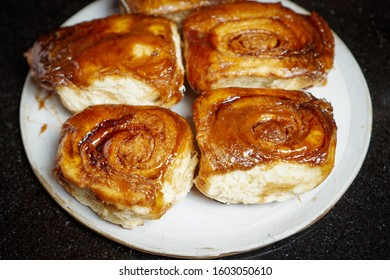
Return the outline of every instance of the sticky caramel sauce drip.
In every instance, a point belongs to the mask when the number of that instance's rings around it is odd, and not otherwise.
[[[219,99],[210,105],[211,113],[203,121],[206,128],[201,134],[201,147],[203,154],[207,155],[213,172],[249,169],[260,163],[270,162],[282,160],[318,165],[326,160],[328,149],[336,128],[332,115],[332,110],[329,103],[299,92],[291,92],[291,98],[284,94],[288,91],[281,91],[283,95],[269,94],[273,91],[265,91],[264,95],[235,95],[231,92],[224,98]]]

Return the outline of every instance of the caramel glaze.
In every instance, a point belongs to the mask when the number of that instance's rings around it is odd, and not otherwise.
[[[221,3],[225,3],[240,2],[245,0],[185,0],[187,1],[181,0],[124,0],[125,4],[130,12],[137,13],[141,13],[151,15],[163,15],[182,11],[195,9],[201,7],[208,6]]]
[[[175,159],[177,154],[193,145],[192,132],[187,122],[182,117],[171,111],[160,107],[146,106],[112,105],[97,105],[88,108],[82,112],[71,117],[63,124],[57,155],[55,173],[60,183],[64,185],[71,184],[76,187],[89,189],[94,195],[104,203],[113,205],[120,209],[135,206],[144,206],[152,209],[149,219],[157,219],[170,207],[164,203],[163,195],[161,189],[165,181],[165,176],[169,167]]]
[[[246,170],[260,164],[270,164],[282,161],[305,164],[312,166],[329,165],[328,172],[333,168],[336,140],[336,132],[337,128],[334,120],[331,105],[324,100],[316,98],[310,94],[299,91],[264,89],[228,88],[209,91],[197,98],[194,104],[194,111],[193,115],[197,133],[196,137],[201,151],[201,155],[199,177],[225,173],[236,170]]]
[[[40,36],[33,46],[25,55],[32,71],[32,75],[36,78],[41,86],[48,89],[54,89],[58,86],[66,86],[73,84],[81,88],[89,86],[94,81],[108,76],[125,77],[135,77],[157,89],[163,101],[171,105],[181,101],[182,95],[180,89],[184,79],[182,71],[178,71],[178,65],[175,48],[172,38],[172,32],[171,28],[174,23],[167,19],[151,17],[140,15],[115,15],[109,17],[82,23],[68,27],[63,27],[49,34]]]
[[[321,83],[332,67],[334,58],[334,39],[331,31],[325,21],[314,12],[309,16],[298,14],[280,4],[264,4],[256,2],[242,2],[229,4],[217,5],[198,10],[190,14],[183,23],[183,29],[185,44],[185,58],[187,65],[187,75],[190,85],[198,92],[213,89],[213,84],[221,79],[239,77],[244,75],[254,77],[258,76],[283,79],[290,79],[296,77],[301,77],[307,86],[315,82]]]

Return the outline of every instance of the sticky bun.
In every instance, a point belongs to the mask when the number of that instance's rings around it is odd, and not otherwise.
[[[314,12],[309,15],[301,15],[279,4],[261,3],[248,1],[237,3],[216,5],[193,12],[186,19],[183,24],[185,47],[184,53],[188,80],[193,89],[199,93],[213,89],[228,87],[268,88],[278,88],[292,90],[301,90],[316,85],[324,83],[328,73],[332,67],[334,58],[334,39],[332,33],[324,19]]]
[[[201,152],[199,173],[195,181],[197,188],[207,196],[225,203],[237,203],[252,204],[286,200],[300,194],[310,191],[319,185],[327,178],[334,166],[337,128],[333,116],[333,110],[331,104],[302,91],[295,91],[272,89],[224,88],[206,92],[195,100],[193,116],[197,133],[196,137]]]
[[[159,18],[140,15],[115,15],[90,21],[66,27],[62,27],[51,33],[39,37],[33,46],[25,55],[30,66],[32,75],[42,87],[58,92],[65,107],[73,113],[81,111],[90,105],[105,104],[153,105],[169,107],[179,102],[183,96],[184,71],[181,55],[180,40],[175,23],[165,18]]]
[[[222,3],[227,3],[240,2],[245,0],[186,0],[188,1],[180,0],[121,0],[120,3],[123,11],[129,13],[139,13],[143,14],[159,16],[163,16],[171,19],[180,24],[189,13],[194,10],[198,8]]]
[[[83,111],[72,116],[63,124],[56,160],[56,167],[54,172],[58,180],[70,194],[83,204],[88,206],[103,219],[130,229],[143,224],[145,220],[159,219],[169,209],[184,198],[193,185],[194,170],[197,163],[197,155],[194,149],[192,132],[186,120],[182,117],[168,109],[154,106],[111,105],[96,105],[88,108]]]

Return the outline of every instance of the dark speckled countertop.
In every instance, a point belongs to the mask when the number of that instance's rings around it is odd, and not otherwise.
[[[31,0],[22,2],[14,0],[2,0],[0,6],[0,78],[0,185],[0,259],[164,259],[164,257],[151,255],[127,248],[105,238],[82,225],[61,208],[49,195],[35,176],[29,164],[22,143],[19,122],[19,108],[22,89],[28,70],[23,54],[40,34],[53,30],[81,8],[92,2],[88,0],[61,0],[55,1]],[[229,259],[390,259],[390,253],[390,100],[390,31],[390,4],[388,0],[351,0],[347,1],[331,0],[318,1],[296,0],[295,2],[308,10],[314,10],[323,16],[352,52],[359,64],[365,76],[371,93],[373,108],[373,126],[371,144],[365,161],[358,175],[346,193],[330,212],[312,226],[288,238],[264,248],[225,258]]]

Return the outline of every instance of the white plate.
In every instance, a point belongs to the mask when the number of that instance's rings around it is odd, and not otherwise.
[[[287,237],[309,226],[318,220],[333,207],[350,185],[360,169],[363,162],[370,142],[372,118],[372,109],[369,91],[364,77],[356,61],[348,49],[336,35],[336,53],[334,69],[330,73],[326,87],[309,89],[315,96],[326,99],[332,103],[336,122],[338,126],[338,138],[335,168],[326,181],[313,191],[286,202],[263,205],[224,205],[204,197],[194,188],[183,201],[167,212],[160,220],[147,222],[142,226],[132,230],[128,230],[100,219],[95,213],[72,198],[54,179],[52,173],[61,125],[70,115],[62,106],[57,96],[39,88],[28,74],[23,90],[20,108],[20,122],[23,141],[28,158],[37,177],[53,198],[68,212],[84,225],[112,240],[135,249],[155,254],[172,256],[182,258],[212,258],[256,249]],[[106,16],[117,12],[116,0],[95,1],[64,23],[68,25],[82,21]],[[181,103],[172,109],[191,121],[191,113],[194,94],[188,94]],[[306,12],[301,7],[284,0],[283,4],[299,12]]]

